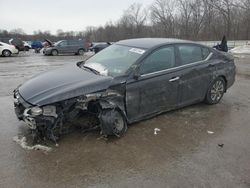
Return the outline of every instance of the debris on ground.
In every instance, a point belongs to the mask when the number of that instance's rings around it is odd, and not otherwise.
[[[218,146],[222,148],[224,145],[225,144],[218,144]]]
[[[160,130],[159,128],[155,128],[154,131],[154,135],[157,135]]]
[[[13,141],[20,145],[23,149],[30,150],[40,150],[45,152],[49,152],[53,149],[50,147],[38,144],[32,146],[28,146],[26,137],[18,138],[20,137],[16,136],[14,138],[13,136]]]
[[[214,134],[214,132],[212,131],[207,131],[208,134]]]

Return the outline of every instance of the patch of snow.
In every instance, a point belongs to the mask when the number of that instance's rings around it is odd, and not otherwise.
[[[250,54],[250,45],[246,45],[242,46],[236,47],[230,50],[231,53],[236,54]]]
[[[102,65],[98,63],[89,63],[91,64],[86,64],[86,66],[94,69],[98,71],[101,75],[106,76],[108,76],[108,72],[107,68],[106,68]]]
[[[53,149],[50,147],[48,147],[43,145],[37,144],[38,145],[29,146],[27,145],[27,141],[26,137],[18,138],[20,137],[16,136],[14,138],[13,136],[13,141],[20,145],[23,149],[30,150],[40,150],[45,152],[49,152]]]

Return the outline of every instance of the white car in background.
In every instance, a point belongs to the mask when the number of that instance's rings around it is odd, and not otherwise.
[[[31,42],[29,41],[23,41],[24,46],[25,50],[25,51],[29,51],[32,47],[31,46]]]
[[[7,43],[0,42],[0,56],[8,57],[12,55],[13,54],[18,54],[19,52],[16,48],[15,46],[7,44]]]

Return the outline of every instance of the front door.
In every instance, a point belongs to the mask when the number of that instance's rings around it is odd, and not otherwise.
[[[175,71],[175,65],[176,59],[174,46],[167,46],[156,50],[149,55],[142,63],[139,68],[140,77],[136,78],[132,78],[127,81],[126,90],[126,104],[127,116],[130,121],[135,121],[147,116],[162,112],[176,107],[178,100],[178,94],[179,78],[178,71]]]
[[[59,53],[68,53],[68,42],[67,41],[63,41],[59,43],[57,47]]]

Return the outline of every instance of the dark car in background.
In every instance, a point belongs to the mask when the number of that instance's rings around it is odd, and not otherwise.
[[[10,44],[16,47],[17,50],[18,48],[18,51],[29,51],[27,50],[29,49],[25,48],[24,43],[21,39],[17,38],[13,38],[9,40],[9,44]]]
[[[189,41],[174,39],[147,38],[143,39],[133,39],[120,41],[101,51],[84,62],[80,62],[62,67],[61,68],[40,74],[21,85],[14,92],[14,104],[17,117],[21,120],[25,121],[32,131],[38,135],[45,136],[55,140],[61,134],[61,130],[67,129],[68,123],[80,117],[90,115],[96,119],[96,124],[90,123],[89,125],[99,127],[103,135],[112,135],[121,136],[127,129],[127,124],[149,118],[164,112],[200,102],[204,102],[208,104],[215,104],[219,103],[225,93],[233,84],[235,80],[235,68],[233,56],[228,53],[223,53],[209,47]],[[87,118],[80,124],[86,124]]]
[[[86,45],[85,40],[61,40],[44,49],[43,53],[46,55],[51,55],[55,56],[59,54],[63,54],[72,53],[78,55],[83,55],[84,53],[87,49]]]
[[[111,45],[111,44],[112,43],[108,42],[103,43],[105,42],[97,42],[95,43],[96,42],[92,43],[92,46],[88,49],[91,51],[95,53],[97,53]]]

